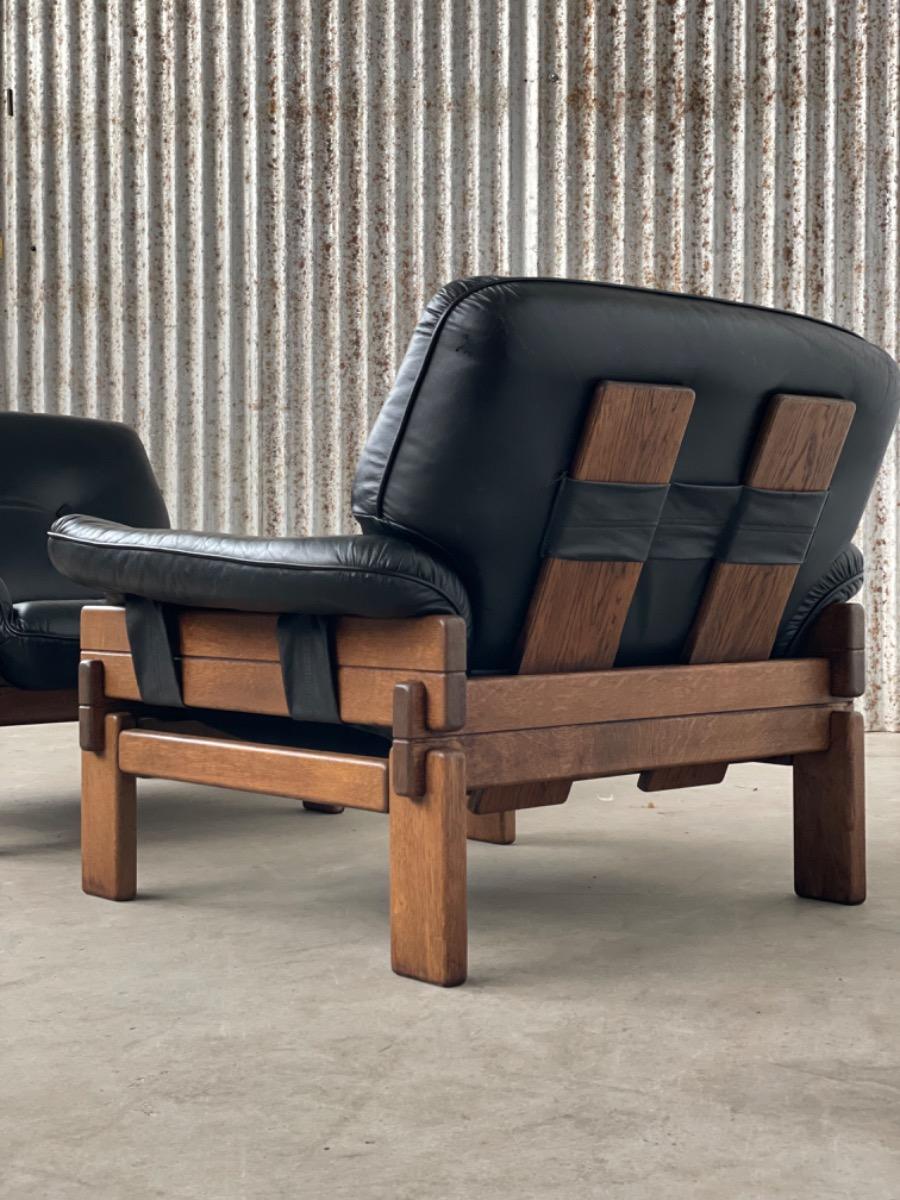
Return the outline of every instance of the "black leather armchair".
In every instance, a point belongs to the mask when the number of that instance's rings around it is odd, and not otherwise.
[[[846,602],[860,586],[863,562],[851,542],[897,416],[900,376],[890,357],[849,332],[802,316],[709,299],[562,280],[482,278],[453,282],[429,303],[358,466],[352,506],[364,533],[356,537],[270,540],[126,526],[75,513],[59,517],[50,535],[52,561],[80,588],[122,597],[120,605],[86,609],[82,625],[84,890],[110,899],[131,899],[136,889],[135,779],[150,776],[240,787],[389,813],[391,828],[392,945],[395,971],[444,985],[462,982],[466,971],[465,836],[509,843],[517,810],[563,802],[574,779],[638,772],[646,790],[714,783],[732,762],[765,758],[793,765],[796,891],[811,898],[858,904],[864,897],[862,726],[851,699],[862,691],[862,611]],[[201,717],[207,733],[185,725]]]
[[[74,719],[77,715],[76,683],[79,654],[80,611],[86,602],[103,596],[103,590],[81,586],[57,572],[47,556],[47,531],[54,521],[71,512],[88,512],[95,517],[168,525],[167,511],[143,447],[135,433],[124,426],[104,421],[40,414],[0,413],[0,724],[12,725]]]

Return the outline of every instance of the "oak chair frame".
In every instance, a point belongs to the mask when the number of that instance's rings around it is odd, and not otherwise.
[[[78,692],[74,689],[37,690],[17,688],[0,678],[0,727],[67,722],[76,720],[78,713]]]
[[[124,901],[136,895],[136,779],[154,777],[282,795],[331,812],[344,806],[389,814],[392,966],[397,973],[447,987],[464,982],[467,970],[466,839],[511,843],[517,809],[564,802],[574,780],[641,772],[641,786],[654,790],[717,781],[728,763],[767,759],[793,766],[795,889],[800,896],[854,905],[865,898],[863,727],[851,701],[863,691],[863,624],[860,606],[840,603],[825,610],[807,639],[803,658],[769,659],[798,567],[719,562],[714,567],[681,666],[613,668],[622,628],[643,564],[544,559],[523,633],[519,675],[467,675],[465,624],[458,616],[373,620],[346,617],[335,621],[335,673],[341,720],[391,730],[389,759],[258,744],[141,721],[141,696],[127,637],[124,608],[113,605],[83,609],[79,709],[83,770],[82,841],[84,891]],[[187,707],[288,716],[276,638],[276,615],[189,609],[179,614],[182,690]],[[575,479],[668,484],[694,398],[686,388],[609,383],[597,389],[571,470]],[[778,396],[772,402],[745,482],[775,490],[827,489],[853,415],[853,404],[829,398]]]

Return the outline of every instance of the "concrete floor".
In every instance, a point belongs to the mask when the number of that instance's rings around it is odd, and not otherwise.
[[[580,784],[568,806],[524,815],[516,847],[471,846],[471,980],[461,989],[443,991],[394,977],[388,967],[386,820],[370,813],[312,816],[288,801],[153,782],[141,785],[140,901],[116,906],[79,892],[77,759],[72,726],[4,731],[0,845],[3,890],[0,1101],[0,1195],[6,1200],[197,1198],[204,1200],[453,1200],[457,1197],[737,1200],[898,1200],[900,1180],[900,736],[870,737],[870,902],[857,910],[799,901],[791,895],[789,771],[764,765],[733,768],[724,786],[647,798],[627,779]]]

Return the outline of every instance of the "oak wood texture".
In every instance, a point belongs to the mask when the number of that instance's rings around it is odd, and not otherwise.
[[[420,679],[426,686],[428,726],[438,732],[459,728],[464,721],[466,696],[465,655],[465,627],[461,619],[440,616],[395,621],[398,663],[390,665],[390,621],[341,620],[336,634],[337,682],[341,718],[349,723],[391,726],[394,684],[410,678]],[[278,654],[274,616],[194,610],[180,614],[182,691],[187,706],[283,716],[289,715]],[[139,702],[140,692],[130,653],[123,608],[90,606],[82,615],[83,659],[102,664],[106,696]],[[438,669],[408,665],[425,662]],[[375,665],[364,665],[367,656]]]
[[[440,986],[454,986],[464,982],[467,971],[466,854],[466,797],[465,762],[462,753],[452,751],[433,751],[427,755],[425,795],[414,800],[391,791],[390,804],[391,945],[393,970],[397,973]]]
[[[360,667],[339,667],[337,673],[339,707],[342,720],[351,723],[390,726],[393,708],[393,689],[397,683],[413,679],[423,682],[427,698],[427,719],[429,728],[439,731],[453,730],[463,723],[465,716],[466,678],[460,671],[449,674],[402,669],[394,670]],[[182,657],[182,693],[185,704],[194,707],[282,716],[289,715],[280,665],[276,662],[249,660]],[[104,667],[106,695],[125,700],[140,701],[140,692],[131,655],[127,653],[90,650],[85,652]]]
[[[384,759],[269,746],[223,738],[193,736],[153,730],[133,729],[121,733],[119,741],[119,765],[121,770],[131,775],[162,778],[283,796],[314,802],[382,812],[387,811],[387,763]]]
[[[549,558],[543,561],[522,634],[521,674],[594,670],[613,666],[621,634],[643,564],[618,562],[586,562]],[[592,401],[569,475],[574,479],[597,482],[666,484],[670,480],[694,402],[694,393],[686,388],[605,381],[599,386]],[[527,807],[564,802],[569,790],[564,781],[550,785],[519,788],[515,797],[483,796],[476,800],[477,811]]]
[[[520,673],[589,670],[611,665],[617,652],[622,629],[642,565],[638,563],[586,562],[549,558],[543,562],[523,632]],[[663,484],[669,482],[694,402],[694,392],[684,388],[610,382],[599,386],[590,408],[569,477],[580,481]]]
[[[123,773],[118,762],[118,741],[132,721],[128,714],[110,713],[105,716],[104,746],[100,751],[82,751],[82,801],[81,808],[82,886],[86,893],[108,899],[122,901],[133,899],[136,893],[136,782],[132,775]]]
[[[686,646],[686,660],[692,663],[753,661],[769,658],[800,565],[790,564],[765,565],[719,562],[714,565]],[[856,410],[854,403],[844,400],[781,394],[771,401],[745,477],[745,484],[762,489],[796,491],[820,491],[828,488]],[[674,775],[642,776],[638,784],[645,792],[690,785],[690,771]],[[710,769],[696,775],[698,783],[716,781]],[[722,778],[728,765],[721,764]]]
[[[862,903],[866,896],[864,732],[863,715],[852,711],[838,711],[831,715],[829,748],[816,754],[795,755],[793,763],[795,892],[801,897],[850,905]]]
[[[436,615],[418,618],[383,620],[343,617],[335,622],[335,658],[340,665],[398,669],[411,668],[427,671],[466,671],[466,623],[459,617]],[[182,653],[188,657],[236,659],[279,663],[276,629],[277,615],[198,609],[188,609],[179,614],[180,644]],[[81,620],[81,649],[129,653],[124,607],[110,606],[85,606]]]
[[[548,726],[688,715],[704,713],[823,704],[831,699],[829,661],[823,657],[817,658],[740,663],[634,668],[564,674],[475,677],[468,680],[467,713],[463,734]]]
[[[709,764],[693,764],[677,767],[671,767],[659,770],[642,772],[639,778],[639,787],[646,793],[684,788],[721,784],[725,776],[728,764],[720,763]]]
[[[835,696],[856,697],[865,692],[865,615],[862,606],[857,603],[840,603],[827,606],[818,617],[804,641],[803,652],[812,655],[822,655],[829,660],[831,667],[831,690]]]
[[[104,671],[103,664],[97,660],[81,659],[78,668],[78,699],[79,743],[81,750],[101,751],[104,744],[104,721],[108,705],[106,701],[104,689]]]
[[[461,736],[455,739],[465,752],[467,777],[472,790],[495,783],[503,784],[559,778],[574,780],[620,774],[658,767],[755,760],[762,757],[815,752],[829,746],[829,706],[810,706],[778,709],[569,726]]]
[[[46,691],[19,689],[0,681],[0,727],[73,721],[78,719],[78,701],[75,689]]]
[[[478,814],[469,810],[467,814],[467,838],[471,840],[501,845],[509,845],[515,843],[516,821],[515,811],[509,810],[494,813]]]

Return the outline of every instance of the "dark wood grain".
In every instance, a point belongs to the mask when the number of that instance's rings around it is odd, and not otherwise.
[[[82,859],[82,886],[86,893],[117,901],[132,900],[136,893],[136,782],[133,776],[121,771],[118,760],[118,740],[131,723],[130,715],[110,713],[105,716],[104,744],[100,751],[82,751],[82,794],[81,817]]]
[[[47,691],[18,689],[0,681],[0,727],[73,721],[78,719],[78,700],[75,688]]]
[[[465,759],[459,751],[434,751],[427,754],[425,795],[414,799],[400,795],[392,789],[390,799],[391,922],[392,967],[396,973],[441,986],[455,986],[465,981],[467,968],[466,863],[466,802]]]
[[[467,718],[462,732],[473,733],[550,726],[697,714],[708,712],[823,704],[831,700],[829,661],[825,657],[787,660],[632,668],[561,674],[476,677],[468,681]]]
[[[764,565],[720,562],[714,566],[686,646],[685,657],[691,663],[732,662],[767,659],[771,654],[780,624],[800,566],[793,564]],[[745,477],[746,485],[771,490],[820,491],[828,488],[855,413],[855,405],[849,401],[783,394],[775,397],[769,407]],[[690,771],[672,775],[642,776],[638,785],[647,792],[690,785]],[[697,775],[698,784],[716,781],[708,767]],[[723,779],[728,764],[719,767]]]
[[[584,562],[551,558],[543,561],[523,631],[519,673],[526,674],[603,669],[613,665],[624,625],[642,567],[642,563]],[[574,479],[601,482],[665,484],[670,479],[694,402],[694,392],[685,388],[613,382],[601,383],[591,404],[569,475]],[[476,811],[506,810],[565,802],[569,786],[562,781],[547,785],[520,788],[513,794],[477,797]]]
[[[121,771],[138,776],[159,778],[231,788],[380,812],[387,812],[387,764],[384,759],[271,746],[223,738],[192,736],[146,729],[133,729],[121,733],[118,760]]]
[[[506,784],[557,778],[586,779],[661,767],[754,760],[762,757],[816,752],[829,746],[829,706],[812,706],[780,709],[569,726],[461,736],[457,739],[466,756],[467,779],[473,789],[493,783]]]
[[[831,716],[829,748],[818,753],[794,756],[793,766],[795,891],[802,897],[851,905],[863,902],[866,896],[864,738],[864,723],[860,713],[840,710]]]
[[[467,816],[467,835],[469,839],[499,845],[508,845],[514,843],[516,827],[515,811],[506,811],[481,815],[468,811]]]
[[[831,672],[830,690],[835,696],[856,697],[864,694],[866,682],[865,651],[865,613],[859,603],[840,603],[827,606],[817,618],[805,640],[802,649],[804,654],[825,656],[829,660]]]
[[[436,615],[410,619],[378,620],[358,618],[343,618],[335,620],[335,657],[338,664],[346,667],[411,668],[426,671],[464,672],[466,668],[466,623],[459,617]],[[179,643],[183,654],[188,657],[250,660],[274,663],[279,661],[275,614],[244,613],[196,609],[183,611],[179,617]],[[81,644],[83,652],[92,650],[126,653],[130,650],[123,607],[111,606],[85,606],[81,620]]]
[[[361,667],[339,667],[337,673],[339,707],[342,719],[349,723],[390,726],[393,708],[393,690],[397,683],[413,679],[423,682],[427,697],[427,718],[430,728],[440,732],[460,728],[465,718],[466,676],[461,672],[418,671],[410,668],[393,670]],[[289,714],[280,663],[267,661],[181,656],[183,701],[191,707],[284,716]],[[130,653],[91,650],[85,652],[103,668],[107,696],[123,700],[140,701],[140,690]]]

